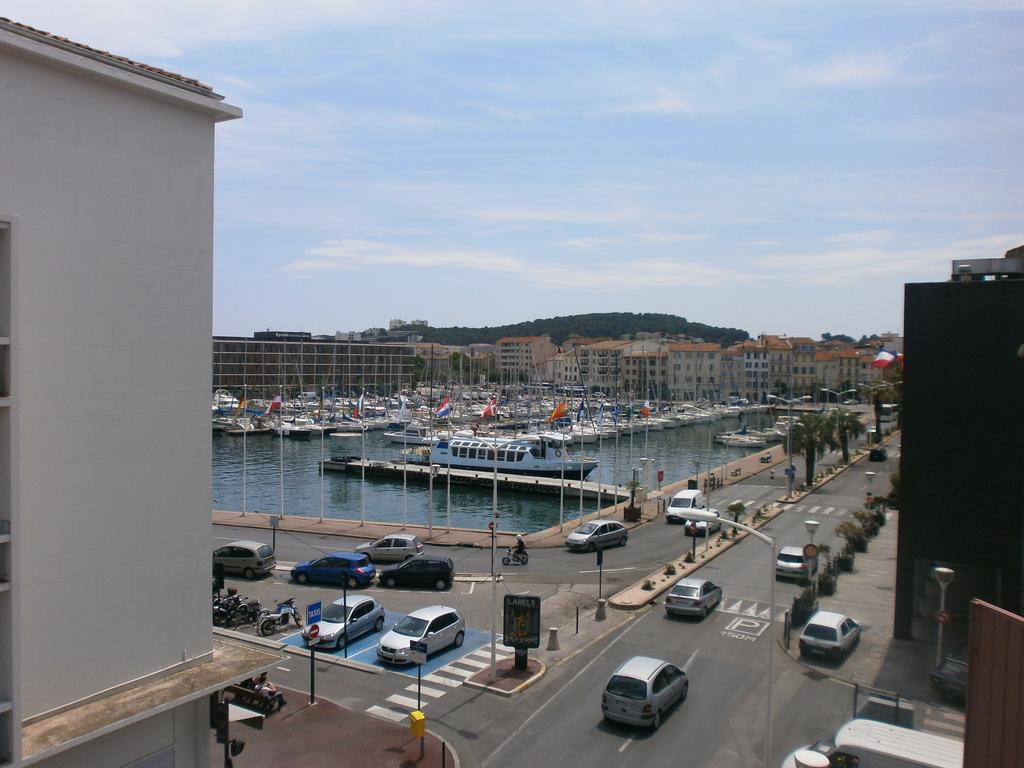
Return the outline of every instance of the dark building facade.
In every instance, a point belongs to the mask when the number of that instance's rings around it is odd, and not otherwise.
[[[414,372],[415,348],[412,344],[398,343],[390,344],[353,341],[313,339],[307,335],[269,331],[255,334],[264,338],[226,337],[213,337],[213,389],[222,389],[238,393],[244,390],[252,397],[271,397],[280,390],[290,393],[328,391],[346,395],[363,391],[388,394],[411,386]]]
[[[1024,410],[1024,270],[1012,251],[1006,258],[953,263],[952,282],[905,285],[905,364],[902,423],[901,496],[894,633],[900,638],[933,636],[940,590],[931,568],[940,565],[952,568],[956,576],[946,595],[953,637],[966,638],[970,599],[976,597],[1018,614],[1024,612]]]

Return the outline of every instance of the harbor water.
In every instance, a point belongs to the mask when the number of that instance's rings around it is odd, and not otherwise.
[[[368,478],[363,482],[358,473],[325,473],[322,484],[318,465],[322,456],[361,456],[363,440],[358,436],[296,441],[269,434],[230,436],[217,432],[213,433],[212,504],[214,509],[320,517],[358,520],[377,521],[426,525],[430,516],[435,527],[485,528],[492,513],[493,496],[491,489],[451,484],[450,491],[443,475],[435,479],[432,500],[426,483],[414,480]],[[733,418],[611,438],[581,446],[584,455],[597,457],[601,463],[586,479],[591,482],[627,484],[634,468],[639,468],[651,488],[658,489],[657,470],[664,470],[664,485],[748,455],[751,449],[722,446],[711,439],[714,434],[738,429],[744,424],[754,429],[772,425],[774,417],[764,413],[750,413],[741,419]],[[499,529],[530,532],[578,519],[581,507],[579,498],[567,495],[561,504],[559,496],[498,490]],[[365,438],[365,458],[401,462],[402,445],[389,442],[380,431],[367,431]],[[583,514],[598,511],[598,499],[583,499]],[[601,507],[611,503],[610,495],[601,500]],[[581,452],[578,442],[571,451]]]

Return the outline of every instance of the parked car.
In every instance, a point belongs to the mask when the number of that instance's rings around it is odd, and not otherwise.
[[[315,560],[300,562],[291,571],[291,578],[299,583],[318,582],[334,584],[342,584],[350,588],[369,585],[375,577],[376,570],[366,555],[349,552],[334,552]]]
[[[450,588],[455,574],[454,564],[451,558],[430,556],[420,556],[405,561],[400,565],[382,570],[379,576],[379,582],[386,587],[407,586],[414,586],[433,587],[439,590]]]
[[[780,578],[790,578],[799,580],[816,577],[818,568],[817,559],[812,559],[809,564],[805,560],[802,547],[794,546],[785,546],[778,552],[776,563],[776,576]]]
[[[712,521],[696,520],[692,520],[687,518],[683,519],[686,535],[694,536],[695,535],[706,537],[711,533],[717,532],[721,530],[720,514],[718,510],[713,509],[701,510],[714,514],[716,519]]]
[[[565,543],[570,550],[579,550],[594,551],[599,548],[605,548],[614,545],[625,545],[628,539],[628,530],[619,522],[601,519],[597,519],[578,527],[567,536]]]
[[[250,580],[262,575],[272,572],[276,564],[276,556],[273,548],[269,545],[254,541],[241,540],[220,547],[213,551],[213,565],[222,565],[225,574],[232,574],[241,575]]]
[[[384,661],[401,664],[410,663],[410,641],[426,642],[428,655],[453,645],[457,647],[462,645],[465,635],[465,621],[456,609],[439,605],[435,605],[416,610],[405,617],[380,639],[377,645],[377,655]]]
[[[609,679],[602,696],[602,711],[605,718],[630,725],[659,727],[665,714],[673,705],[686,699],[688,692],[688,681],[685,671],[668,662],[646,656],[635,656],[621,665]]]
[[[692,509],[703,509],[705,505],[705,498],[702,491],[694,489],[681,490],[673,496],[666,509],[666,523],[686,523],[686,512]]]
[[[372,562],[400,562],[423,553],[423,543],[417,536],[409,534],[393,534],[368,543],[362,544],[356,547],[356,552],[366,554]]]
[[[869,461],[875,462],[879,462],[887,460],[888,456],[886,448],[877,447],[871,449],[869,452]]]
[[[963,704],[966,700],[968,677],[968,664],[966,647],[955,651],[945,657],[939,667],[930,674],[931,682],[934,689],[955,703]]]
[[[306,647],[332,647],[336,651],[340,649],[347,638],[348,642],[364,634],[371,632],[380,632],[383,628],[385,620],[383,607],[375,598],[365,595],[349,595],[347,599],[343,598],[336,600],[323,608],[320,621],[304,627],[302,634]],[[312,639],[311,630],[313,626],[317,626],[317,637]]]
[[[820,611],[813,615],[804,628],[799,639],[800,655],[819,655],[839,660],[856,646],[860,638],[860,626],[852,619],[839,613]]]
[[[713,607],[719,604],[722,598],[722,591],[720,587],[707,579],[693,578],[684,578],[675,583],[667,595],[665,601],[665,607],[668,615],[700,615],[703,619]]]

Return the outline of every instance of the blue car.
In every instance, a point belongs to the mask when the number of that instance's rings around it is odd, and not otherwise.
[[[374,580],[376,571],[368,556],[364,554],[345,552],[334,552],[318,559],[299,563],[291,570],[291,578],[301,584],[314,581],[351,587],[368,585]]]

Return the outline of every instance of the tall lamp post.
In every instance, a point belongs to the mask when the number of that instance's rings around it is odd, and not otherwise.
[[[793,426],[792,413],[792,409],[793,403],[798,403],[810,399],[810,396],[803,396],[795,398],[782,398],[776,395],[768,394],[767,396],[769,400],[776,400],[788,404],[787,449],[787,453],[788,463],[785,471],[787,478],[787,498],[792,495],[793,484],[795,473],[792,457],[792,430]]]
[[[947,589],[954,579],[955,574],[953,570],[947,567],[938,566],[933,569],[934,574],[940,586],[940,602],[938,620],[937,638],[936,667],[940,666],[942,662],[943,636],[944,625],[946,621],[945,610],[945,601]]]
[[[857,392],[857,389],[849,389],[838,392],[832,390],[827,388],[821,388],[821,392],[830,394],[836,396],[836,408],[837,410],[840,404],[840,399],[843,395]]]
[[[765,734],[765,742],[763,764],[768,767],[771,763],[773,732],[773,665],[775,638],[773,629],[775,604],[775,571],[777,555],[776,540],[749,526],[730,520],[718,517],[712,512],[706,509],[694,509],[688,511],[688,519],[692,521],[703,521],[710,525],[711,522],[718,520],[724,525],[732,526],[748,533],[768,544],[771,550],[769,562],[770,606],[768,621],[769,625],[769,642],[767,668],[767,696]]]

